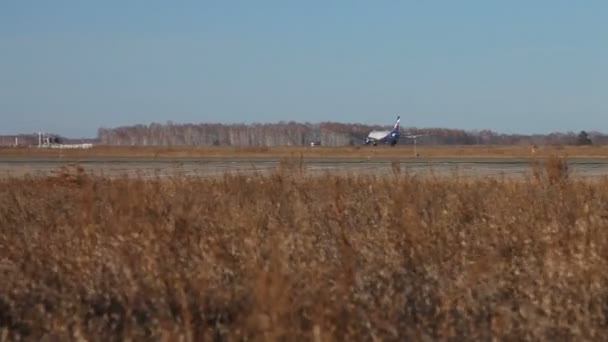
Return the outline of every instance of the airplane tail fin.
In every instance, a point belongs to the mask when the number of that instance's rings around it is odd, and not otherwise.
[[[393,128],[393,132],[398,132],[400,127],[400,116],[397,116],[397,118]]]

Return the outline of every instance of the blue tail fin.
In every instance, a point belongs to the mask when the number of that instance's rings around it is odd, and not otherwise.
[[[397,116],[397,118],[393,128],[392,132],[399,132],[400,126],[400,116]]]

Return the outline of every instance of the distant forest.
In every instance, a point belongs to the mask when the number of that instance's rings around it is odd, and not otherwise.
[[[327,146],[361,145],[370,131],[374,129],[388,129],[392,126],[375,126],[359,124],[330,122],[314,123],[299,123],[294,121],[264,124],[175,124],[169,121],[165,124],[153,123],[149,125],[139,125],[111,128],[99,128],[97,138],[99,143],[111,145],[149,145],[172,146],[180,145],[254,146],[297,146],[308,145],[312,142]],[[608,135],[597,132],[574,132],[528,135],[518,134],[501,134],[490,130],[468,131],[460,129],[401,127],[402,134],[427,134],[427,136],[417,139],[419,144],[428,145],[513,145],[517,144],[544,145],[608,144]],[[412,144],[412,140],[401,138],[398,144]]]
[[[313,142],[326,146],[338,146],[361,145],[370,131],[374,129],[390,129],[390,126],[377,126],[359,124],[331,122],[313,123],[299,123],[293,122],[286,122],[259,124],[220,124],[204,123],[196,124],[154,123],[147,125],[137,125],[112,128],[99,128],[96,139],[70,139],[55,135],[54,142],[65,143],[75,143],[88,142],[107,145],[140,146],[177,146],[181,145],[200,146],[294,146],[309,145]],[[424,134],[428,135],[417,140],[420,145],[573,145],[587,144],[602,145],[608,144],[608,135],[598,132],[572,132],[528,135],[520,134],[503,134],[488,130],[469,130],[441,128],[418,128],[402,126],[402,134]],[[23,134],[10,136],[0,136],[0,146],[14,145],[16,137],[20,145],[36,145],[38,141],[37,134]],[[402,138],[399,142],[400,145],[413,143],[411,139]]]

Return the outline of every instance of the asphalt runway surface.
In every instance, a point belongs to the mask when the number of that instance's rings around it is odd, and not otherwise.
[[[295,171],[303,170],[308,174],[367,174],[384,175],[394,173],[396,169],[415,175],[457,175],[463,177],[497,176],[502,177],[521,177],[531,174],[531,160],[518,158],[406,158],[398,159],[364,158],[294,158],[287,161],[283,158],[215,157],[187,158],[127,158],[93,157],[89,158],[33,157],[0,157],[0,176],[47,176],[55,174],[64,166],[79,165],[88,173],[113,178],[126,176],[153,177],[181,176],[186,177],[205,177],[220,176],[226,173],[243,174],[272,172],[282,168]],[[568,159],[567,164],[571,176],[596,178],[608,175],[608,159]]]

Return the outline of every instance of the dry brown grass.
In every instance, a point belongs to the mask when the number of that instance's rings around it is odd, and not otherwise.
[[[317,157],[394,158],[392,157],[407,158],[414,157],[414,148],[409,145],[392,147],[382,146],[327,147],[323,146],[307,147],[229,147],[225,146],[209,147],[178,146],[172,147],[116,146],[105,146],[101,145],[85,150],[69,150],[26,148],[0,148],[0,156],[26,156],[65,157],[145,157],[150,158],[183,157]],[[604,158],[608,157],[608,146],[545,146],[536,148],[534,152],[531,146],[424,146],[418,146],[417,151],[420,157],[487,157],[494,158],[515,157],[519,158],[559,156],[571,158],[582,157],[597,157]]]
[[[284,172],[263,176],[228,175],[219,179],[105,179],[91,177],[75,167],[50,178],[0,178],[0,339],[63,340],[313,340],[317,341],[384,340],[491,340],[602,340],[608,332],[608,178],[592,184],[569,178],[557,160],[536,165],[537,177],[522,182],[502,179],[415,178],[395,166],[393,176],[307,176],[305,172],[290,173],[300,165],[292,160],[284,162]]]

